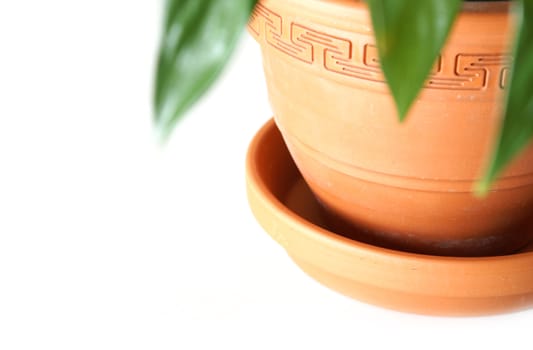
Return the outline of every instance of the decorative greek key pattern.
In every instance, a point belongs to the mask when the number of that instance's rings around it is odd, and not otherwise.
[[[483,54],[458,54],[455,58],[455,63],[450,71],[440,70],[435,74],[432,75],[428,83],[428,87],[435,88],[449,89],[470,90],[480,90],[486,88],[504,88],[508,71],[508,67],[511,62],[510,56],[505,55]]]
[[[291,21],[286,21],[278,14],[262,5],[258,4],[252,14],[249,24],[250,32],[259,40],[264,40],[268,45],[289,56],[310,65],[316,65],[334,73],[353,78],[380,83],[384,83],[384,78],[380,68],[377,49],[372,43],[355,41],[331,35]],[[511,56],[504,54],[469,54],[459,53],[452,57],[439,57],[425,86],[430,89],[465,90],[504,89],[508,79]]]

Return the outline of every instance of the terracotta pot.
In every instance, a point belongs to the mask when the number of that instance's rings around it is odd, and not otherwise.
[[[365,3],[353,1],[261,0],[254,12],[249,29],[261,45],[270,99],[278,126],[295,162],[315,195],[328,213],[330,223],[348,237],[378,245],[428,254],[477,256],[509,253],[525,245],[532,235],[525,233],[533,211],[533,149],[529,149],[504,173],[487,198],[480,200],[471,191],[485,167],[500,120],[500,99],[507,80],[511,58],[507,53],[511,19],[506,3],[474,3],[465,6],[424,90],[403,125],[398,122],[395,108],[379,67],[368,11]]]

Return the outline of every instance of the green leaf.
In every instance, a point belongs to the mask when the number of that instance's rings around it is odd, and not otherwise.
[[[518,16],[517,41],[515,46],[513,70],[507,95],[506,106],[501,131],[492,160],[483,180],[478,184],[477,193],[486,194],[489,190],[492,183],[503,170],[529,143],[533,137],[533,0],[522,0],[517,3]]]
[[[396,103],[400,120],[404,120],[410,108],[424,85],[431,70],[445,42],[457,14],[461,8],[462,0],[366,0],[369,6],[382,69]]]
[[[217,78],[227,62],[229,58],[257,0],[166,0],[165,17],[156,75],[154,103],[155,121],[160,133],[164,139],[168,136],[176,123],[193,104],[201,97]]]

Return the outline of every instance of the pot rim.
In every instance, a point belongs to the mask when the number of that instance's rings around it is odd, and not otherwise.
[[[512,1],[508,0],[498,0],[494,1],[463,1],[462,10],[465,12],[484,13],[488,12],[492,13],[503,12],[508,12],[512,5]],[[366,6],[365,2],[361,0],[352,1],[354,0],[303,0],[306,1],[310,1],[330,3],[343,6],[353,7]]]
[[[274,11],[275,14],[280,13],[285,17],[298,18],[298,22],[305,25],[310,23],[348,32],[356,31],[371,34],[372,30],[369,16],[368,7],[364,1],[359,0],[260,0],[257,6],[263,6]],[[506,28],[512,28],[512,1],[503,1],[496,1],[464,2],[462,11],[457,16],[454,27],[466,28],[468,33],[482,37],[498,37],[507,38],[509,34]],[[487,22],[491,24],[488,31],[486,26]]]

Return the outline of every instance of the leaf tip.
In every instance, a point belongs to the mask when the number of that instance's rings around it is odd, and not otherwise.
[[[154,135],[157,143],[161,146],[165,146],[170,138],[171,132],[173,128],[173,126],[163,122],[162,119],[155,119]]]
[[[481,180],[480,180],[475,184],[474,189],[474,196],[477,198],[482,199],[486,198],[490,191],[492,183],[492,179],[490,178],[485,178]]]
[[[398,118],[400,123],[403,123],[407,118],[412,102],[412,101],[405,102],[404,100],[396,98],[396,106]]]

